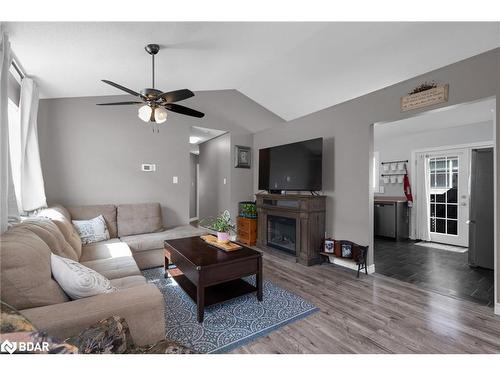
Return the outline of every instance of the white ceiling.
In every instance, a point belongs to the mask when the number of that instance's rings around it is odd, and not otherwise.
[[[24,23],[5,23],[10,35],[13,49],[27,72],[37,78],[41,87],[41,95],[45,98],[110,95],[119,94],[117,90],[100,82],[100,79],[108,79],[137,90],[150,85],[150,58],[142,48],[148,43],[157,43],[164,47],[157,57],[157,87],[164,91],[187,87],[193,91],[207,90],[236,89],[287,121],[353,98],[500,46],[500,23],[212,23],[208,22],[116,23]]]
[[[489,99],[482,101],[461,105],[446,107],[441,109],[430,111],[414,117],[398,121],[388,123],[376,124],[374,130],[374,138],[380,139],[424,132],[479,123],[492,122],[496,103],[494,99]]]

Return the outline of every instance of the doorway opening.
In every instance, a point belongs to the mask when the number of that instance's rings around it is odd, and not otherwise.
[[[374,125],[374,260],[376,272],[438,292],[473,301],[483,305],[494,307],[494,145],[495,133],[494,124],[495,98],[428,112],[408,119]]]
[[[189,137],[190,151],[190,184],[189,215],[189,220],[191,225],[196,226],[198,225],[199,218],[200,184],[199,144],[208,141],[221,135],[226,133],[225,131],[214,129],[192,126],[190,129]]]

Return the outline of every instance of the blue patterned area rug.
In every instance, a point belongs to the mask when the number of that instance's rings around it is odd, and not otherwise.
[[[143,274],[149,282],[154,283],[164,295],[166,307],[165,311],[166,329],[166,337],[180,343],[201,353],[220,353],[229,351],[250,341],[263,336],[280,327],[305,317],[319,310],[310,302],[268,281],[264,281],[263,301],[259,303],[254,292],[225,302],[207,307],[203,323],[198,323],[196,317],[196,305],[172,278],[164,278],[163,267],[144,270]],[[248,277],[247,281],[255,284],[255,277]]]

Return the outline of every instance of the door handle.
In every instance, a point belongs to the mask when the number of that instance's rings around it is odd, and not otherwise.
[[[467,206],[467,203],[463,202],[462,201],[461,206]]]

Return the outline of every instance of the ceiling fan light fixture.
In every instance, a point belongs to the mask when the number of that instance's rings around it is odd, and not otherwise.
[[[111,103],[98,103],[98,105],[141,105],[138,110],[138,117],[143,121],[152,125],[154,132],[158,132],[158,127],[154,124],[159,124],[164,123],[167,119],[168,110],[174,112],[184,115],[199,118],[204,117],[204,113],[195,110],[175,103],[195,96],[193,92],[187,89],[183,89],[167,92],[163,92],[155,88],[155,55],[160,51],[160,46],[156,44],[148,44],[145,48],[148,54],[150,54],[152,59],[152,88],[146,88],[137,92],[114,82],[107,80],[102,80],[103,82],[129,94],[140,99],[142,101],[131,101]]]
[[[167,112],[165,108],[161,107],[157,107],[155,108],[154,119],[155,117],[155,122],[160,124],[161,123],[165,122],[167,119]]]
[[[149,122],[151,118],[152,110],[152,108],[148,105],[147,104],[142,106],[138,109],[138,116],[141,120],[145,122]]]

